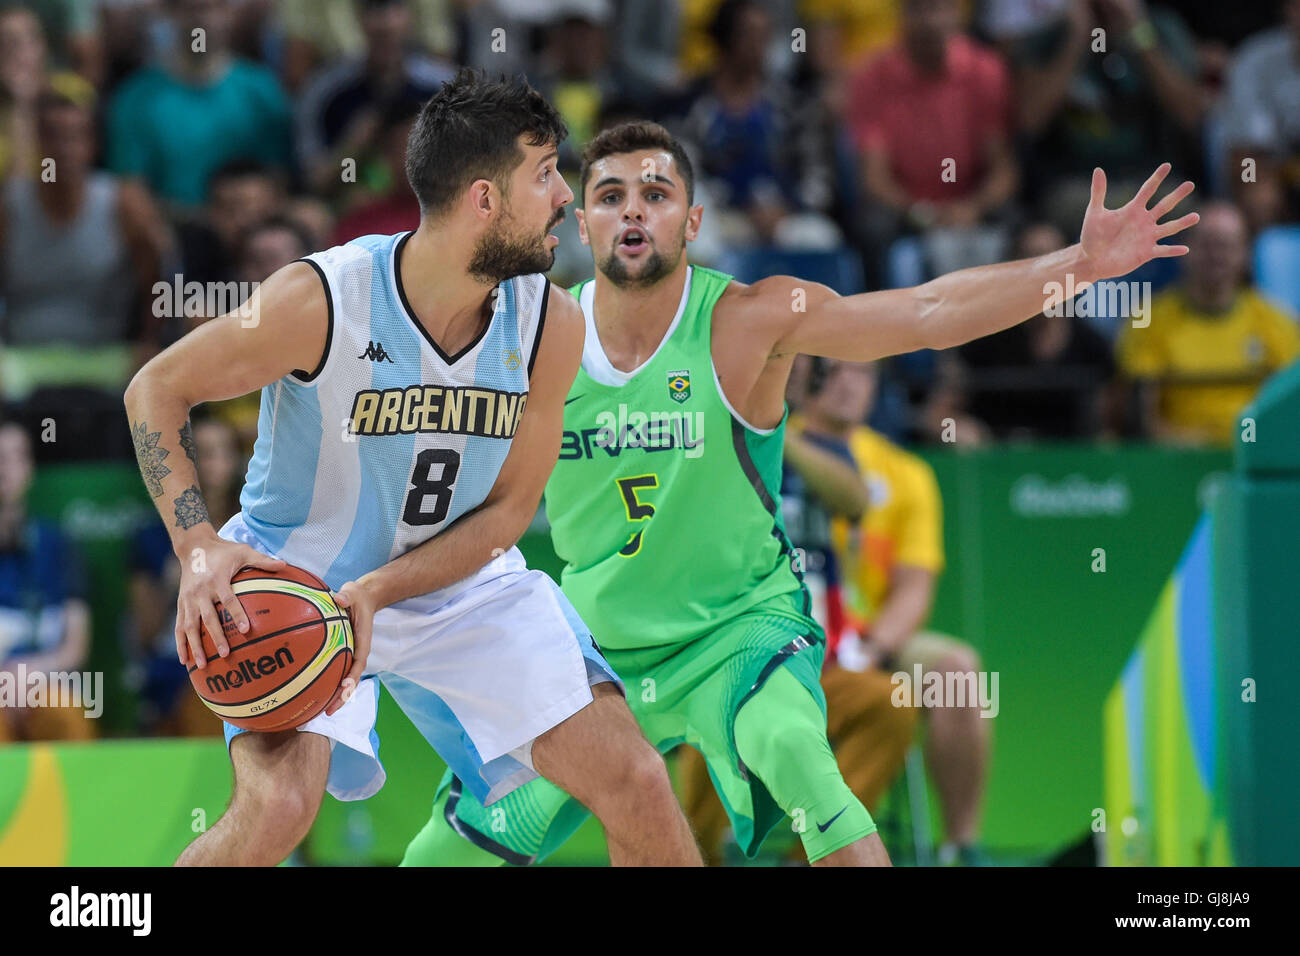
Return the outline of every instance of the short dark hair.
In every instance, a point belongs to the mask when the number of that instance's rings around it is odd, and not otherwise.
[[[406,155],[406,173],[423,215],[436,217],[447,211],[461,192],[477,179],[488,179],[505,188],[506,176],[524,160],[517,141],[523,135],[528,146],[559,145],[569,133],[556,109],[521,76],[491,79],[481,70],[463,68],[424,105],[411,130]]]
[[[644,121],[622,123],[604,130],[592,139],[583,150],[580,178],[582,193],[584,197],[592,166],[599,160],[612,155],[654,149],[665,151],[671,155],[683,178],[689,205],[694,203],[694,172],[692,164],[682,144],[660,124]]]

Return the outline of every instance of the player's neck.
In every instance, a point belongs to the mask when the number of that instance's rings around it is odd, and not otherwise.
[[[661,344],[676,314],[684,289],[688,268],[687,257],[683,256],[674,271],[650,287],[617,286],[601,273],[596,274],[593,308],[595,322],[601,345],[612,366],[622,371],[632,371],[646,361]]]
[[[468,273],[469,250],[458,251],[460,245],[447,235],[422,225],[404,244],[395,266],[399,284],[412,315],[445,352],[453,353],[476,336],[491,316],[493,286],[476,279]]]

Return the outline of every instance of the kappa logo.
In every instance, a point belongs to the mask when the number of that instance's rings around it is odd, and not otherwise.
[[[670,396],[675,402],[682,403],[689,399],[691,392],[690,370],[679,370],[668,372],[668,388]]]
[[[519,349],[506,349],[503,353],[503,363],[508,370],[517,370],[522,364],[522,359]]]
[[[369,359],[376,362],[388,361],[391,364],[395,364],[380,342],[370,341],[366,349],[361,355],[357,356],[358,359]]]

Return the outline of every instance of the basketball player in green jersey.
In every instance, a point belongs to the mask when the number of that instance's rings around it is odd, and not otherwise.
[[[1157,244],[1198,221],[1194,213],[1160,224],[1193,187],[1186,182],[1147,209],[1170,166],[1161,165],[1127,206],[1106,210],[1104,173],[1097,169],[1079,243],[1047,256],[954,272],[918,287],[841,297],[822,285],[777,275],[746,286],[721,273],[689,264],[684,248],[697,234],[704,209],[693,204],[693,170],[679,144],[659,126],[634,122],[601,133],[584,150],[580,234],[593,251],[598,275],[574,289],[587,323],[583,362],[565,405],[563,449],[545,492],[556,552],[566,561],[562,587],[627,685],[629,704],[647,737],[663,752],[684,741],[702,751],[741,848],[751,857],[781,817],[789,814],[813,864],[888,864],[888,858],[869,815],[842,780],[827,740],[824,698],[819,683],[824,644],[781,521],[779,493],[786,382],[796,353],[863,361],[925,348],[945,349],[1006,328],[1062,301],[1066,290],[1130,272],[1152,258],[1185,254],[1185,246]],[[533,781],[486,810],[449,775],[436,796],[433,817],[408,848],[404,864],[533,863],[554,850],[586,818],[586,810],[544,780]]]

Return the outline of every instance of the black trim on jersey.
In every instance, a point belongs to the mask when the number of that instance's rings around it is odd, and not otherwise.
[[[526,866],[532,863],[533,859],[510,849],[484,835],[474,828],[459,820],[454,811],[461,796],[462,783],[458,776],[453,775],[448,797],[444,810],[444,817],[454,831],[478,847],[499,857],[509,864],[520,866]]]
[[[544,328],[552,285],[548,279],[544,279],[543,285],[542,298],[533,345],[527,367],[528,376],[530,380],[541,341]],[[561,290],[563,294],[568,295],[567,291]]]
[[[449,356],[439,345],[424,326],[417,319],[406,295],[400,273],[400,255],[405,244],[414,233],[409,232],[397,241],[393,254],[393,275],[401,306],[407,318],[446,364],[451,365],[461,359],[480,343],[491,327],[492,321],[490,317],[473,340],[453,356]]]
[[[731,418],[732,437],[734,449],[744,474],[751,484],[764,507],[773,516],[773,524],[771,534],[779,543],[782,555],[788,557],[794,554],[794,546],[779,524],[779,506],[767,488],[755,464],[750,455],[745,441],[746,429],[733,414]],[[792,572],[798,581],[802,595],[802,612],[809,617],[812,613],[812,605],[810,592],[804,583],[802,571],[792,567]]]
[[[306,258],[302,258],[294,261],[306,263],[311,266],[320,279],[324,288],[327,305],[327,337],[323,353],[315,369],[310,373],[298,369],[292,370],[291,375],[303,382],[310,382],[316,379],[323,370],[329,356],[334,328],[334,305],[330,285],[322,268],[316,261]]]

